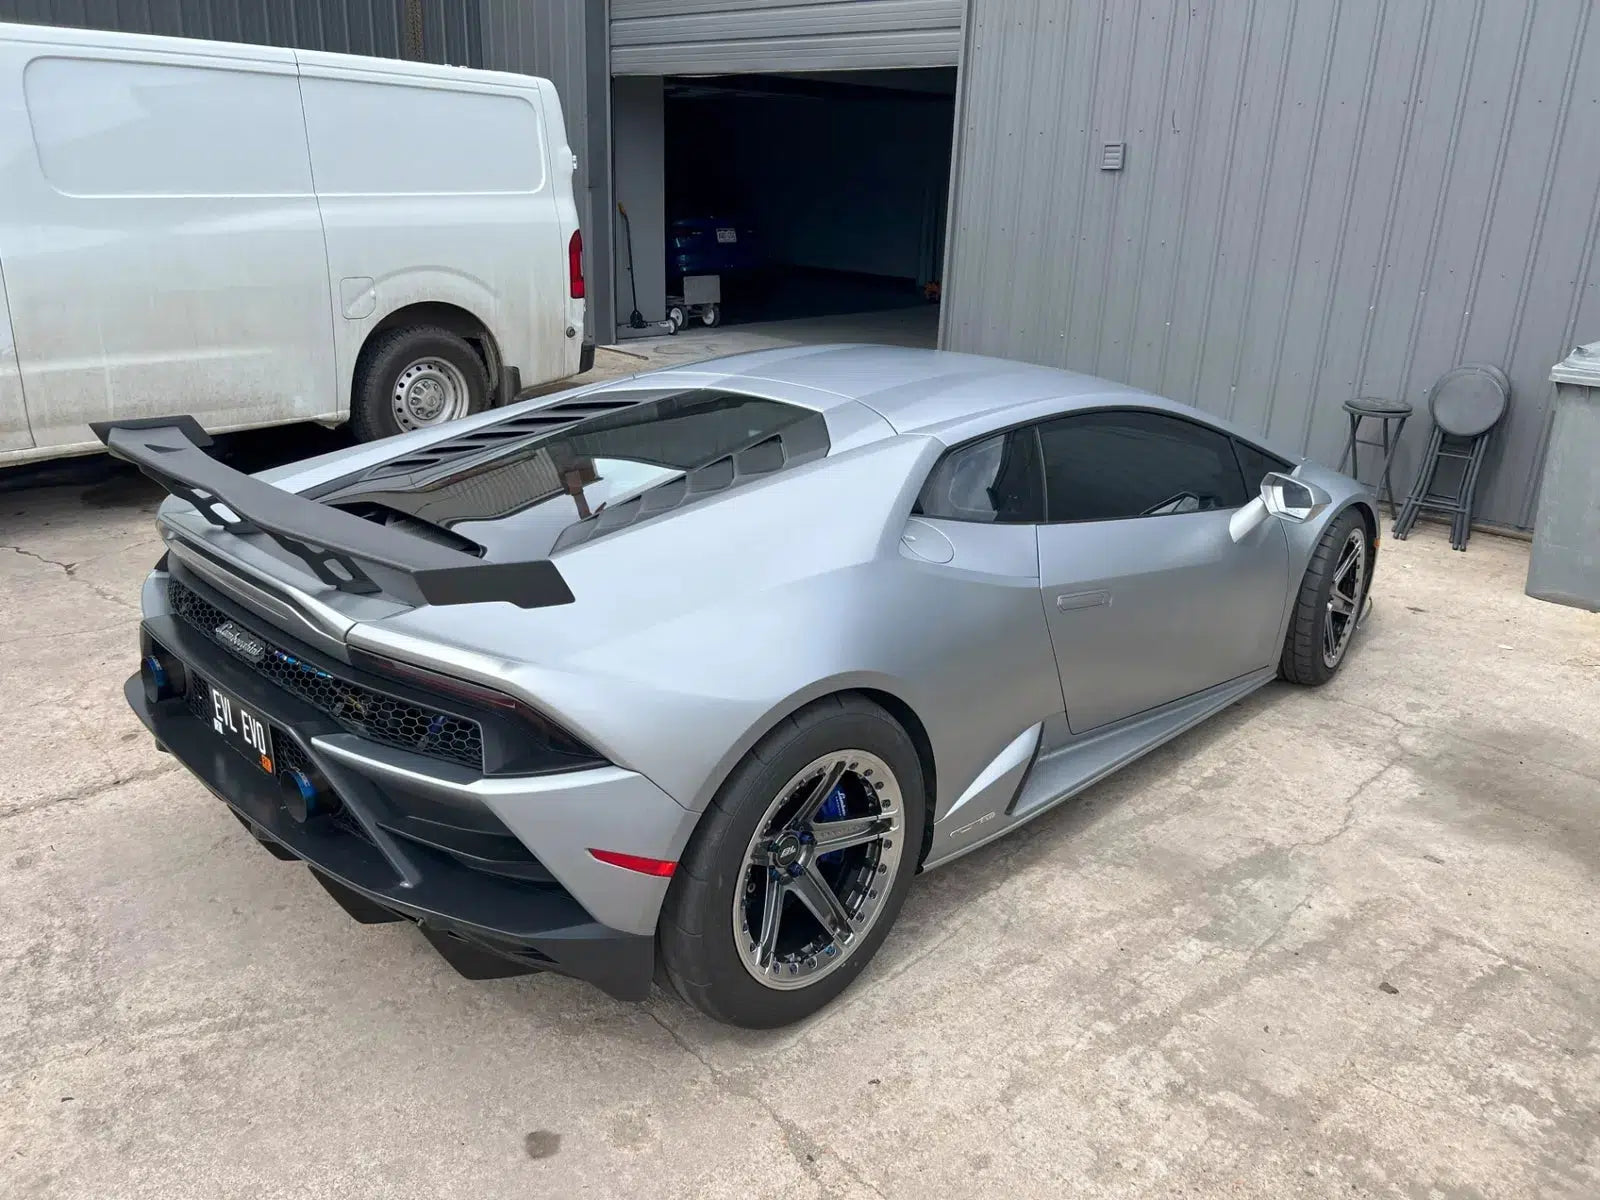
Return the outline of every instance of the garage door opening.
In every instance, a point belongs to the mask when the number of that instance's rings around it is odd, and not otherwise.
[[[701,327],[706,316],[726,326],[803,321],[816,324],[816,340],[850,339],[934,345],[946,225],[956,78],[955,68],[706,77],[667,77],[663,82],[663,170],[668,312],[683,306],[688,329]],[[717,276],[721,298],[717,310],[691,308],[705,276]]]

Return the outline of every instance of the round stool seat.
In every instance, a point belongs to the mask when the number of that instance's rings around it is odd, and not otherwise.
[[[1508,407],[1510,388],[1504,372],[1491,366],[1468,364],[1449,371],[1434,385],[1429,400],[1430,411],[1436,424],[1447,434],[1463,439],[1477,437],[1497,425]]]
[[[1363,416],[1382,417],[1392,417],[1409,416],[1413,410],[1412,405],[1404,400],[1373,396],[1359,396],[1344,400],[1343,407],[1347,412]]]

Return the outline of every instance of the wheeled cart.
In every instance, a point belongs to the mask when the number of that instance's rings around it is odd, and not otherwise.
[[[674,334],[693,318],[697,318],[707,327],[716,327],[721,321],[720,275],[685,275],[683,279],[683,294],[679,296],[668,295],[666,317]]]

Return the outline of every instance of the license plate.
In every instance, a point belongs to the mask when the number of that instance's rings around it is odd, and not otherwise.
[[[243,704],[214,686],[209,686],[211,724],[214,731],[231,746],[246,756],[268,775],[274,772],[269,728],[266,722]]]
[[[737,233],[734,228],[718,227],[716,230],[716,238],[718,243],[727,244],[737,243]]]

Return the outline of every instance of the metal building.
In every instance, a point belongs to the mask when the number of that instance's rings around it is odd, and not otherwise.
[[[1590,0],[804,0],[286,0],[0,0],[0,16],[423,57],[545,75],[557,83],[580,160],[594,325],[601,342],[625,334],[630,309],[657,320],[665,309],[676,217],[737,206],[780,271],[750,306],[783,315],[786,306],[911,303],[937,282],[939,345],[1057,364],[1129,381],[1253,426],[1324,461],[1337,461],[1346,428],[1341,402],[1354,394],[1402,397],[1416,405],[1395,473],[1408,481],[1427,430],[1425,392],[1441,372],[1463,361],[1491,361],[1508,372],[1515,394],[1479,487],[1479,517],[1506,527],[1532,526],[1551,408],[1550,368],[1576,343],[1600,338],[1600,22]]]

